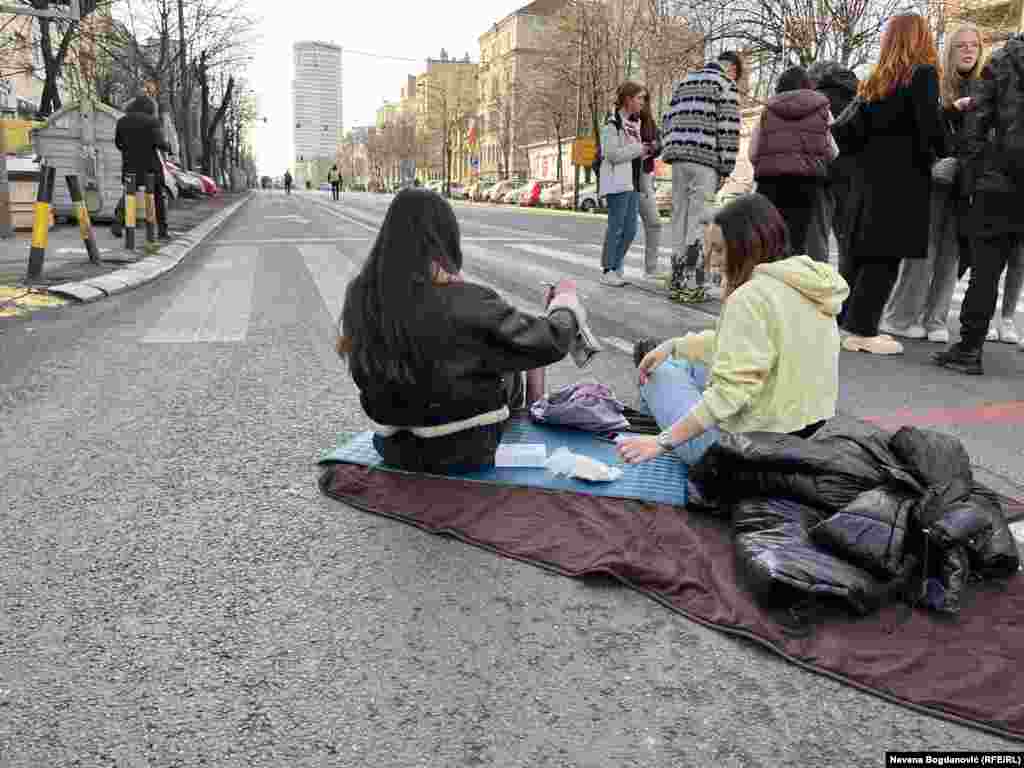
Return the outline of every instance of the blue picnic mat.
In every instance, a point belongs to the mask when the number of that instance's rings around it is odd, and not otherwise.
[[[683,506],[687,499],[687,467],[673,455],[661,456],[639,465],[619,464],[615,445],[599,440],[591,433],[562,427],[539,424],[526,419],[510,420],[501,443],[545,443],[549,457],[559,448],[564,446],[574,453],[582,454],[623,470],[622,478],[613,482],[595,483],[569,478],[555,476],[541,468],[495,468],[454,476],[463,480],[576,492],[588,495],[639,500]],[[382,459],[372,445],[372,431],[359,434],[322,455],[318,463],[349,463],[396,471],[381,465]]]

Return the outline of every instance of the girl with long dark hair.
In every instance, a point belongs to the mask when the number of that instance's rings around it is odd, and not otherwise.
[[[723,307],[716,329],[667,340],[650,349],[651,342],[639,342],[633,356],[638,359],[641,400],[663,431],[656,437],[642,437],[623,441],[618,448],[623,459],[631,464],[644,461],[671,450],[684,462],[693,465],[718,438],[719,431],[734,432],[766,431],[810,436],[835,413],[838,390],[839,337],[836,318],[850,289],[834,268],[804,255],[788,257],[788,230],[777,208],[760,193],[742,196],[720,210],[705,230],[705,250],[710,266],[723,274]]]
[[[411,471],[453,473],[493,464],[495,452],[511,408],[523,407],[544,394],[544,367],[563,358],[585,317],[573,280],[562,280],[552,292],[545,317],[535,317],[519,311],[490,289],[461,279],[463,261],[458,223],[449,204],[433,191],[411,188],[399,192],[393,200],[366,263],[347,289],[336,351],[346,359],[365,413],[375,424],[374,445],[386,463]]]

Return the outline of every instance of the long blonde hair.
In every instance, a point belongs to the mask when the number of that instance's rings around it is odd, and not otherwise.
[[[893,15],[889,20],[878,62],[869,77],[860,82],[859,93],[864,100],[870,102],[878,101],[889,96],[899,87],[910,83],[914,67],[921,65],[938,66],[938,56],[932,34],[927,22],[921,15],[914,13]]]
[[[957,27],[947,38],[944,53],[944,64],[940,86],[941,100],[944,105],[948,107],[958,98],[961,84],[966,80],[978,80],[986,58],[985,42],[980,30],[974,23],[965,23]],[[977,37],[979,44],[978,58],[972,68],[966,75],[961,75],[957,68],[955,59],[956,53],[955,43],[960,35],[965,32],[971,32]]]

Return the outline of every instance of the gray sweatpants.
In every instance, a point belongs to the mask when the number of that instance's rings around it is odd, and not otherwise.
[[[910,326],[920,324],[929,332],[945,328],[957,279],[957,267],[959,256],[957,207],[952,185],[932,184],[932,190],[928,250],[926,259],[903,259],[898,278],[883,313],[883,323],[894,329],[905,330]]]
[[[656,272],[657,268],[661,238],[662,226],[656,205],[654,181],[651,174],[644,174],[642,181],[643,189],[639,197],[639,214],[644,227],[645,258],[644,263],[645,274],[652,274]]]
[[[719,186],[719,175],[717,170],[704,165],[688,162],[677,162],[672,164],[672,196],[673,202],[672,225],[672,288],[693,287],[705,287],[706,277],[703,250],[703,228],[709,219]]]

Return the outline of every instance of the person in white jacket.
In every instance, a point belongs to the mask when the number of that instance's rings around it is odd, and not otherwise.
[[[616,98],[616,111],[607,118],[601,136],[602,159],[599,174],[599,195],[607,198],[608,220],[602,256],[603,284],[613,286],[625,286],[624,269],[625,256],[636,235],[643,160],[654,152],[654,146],[641,141],[640,122],[636,116],[642,107],[642,97],[647,93],[643,85],[627,80],[618,87]]]

